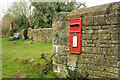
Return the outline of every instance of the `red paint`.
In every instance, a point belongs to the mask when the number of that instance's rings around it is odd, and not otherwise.
[[[81,52],[81,18],[78,18],[70,20],[70,53],[80,54]],[[77,47],[73,47],[73,36],[77,36]]]

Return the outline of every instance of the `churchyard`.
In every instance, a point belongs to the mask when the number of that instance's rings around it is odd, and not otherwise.
[[[38,42],[27,40],[26,41],[21,39],[19,40],[10,41],[10,39],[8,38],[2,38],[2,57],[0,58],[2,61],[2,77],[5,78],[55,78],[55,76],[53,72],[51,67],[49,66],[46,68],[45,66],[47,65],[48,61],[46,61],[49,60],[50,60],[50,56],[52,55],[52,43],[50,42]],[[47,60],[45,60],[44,58],[41,58],[41,54],[44,54]]]

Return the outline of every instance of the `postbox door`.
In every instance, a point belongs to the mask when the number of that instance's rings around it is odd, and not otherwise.
[[[80,32],[75,33],[75,32],[71,33],[70,34],[70,53],[73,53],[80,54],[81,50],[81,37]]]

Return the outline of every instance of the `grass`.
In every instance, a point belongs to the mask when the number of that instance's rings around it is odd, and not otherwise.
[[[49,60],[51,55],[52,55],[52,43],[48,42],[35,42],[32,44],[26,44],[24,43],[28,41],[21,40],[7,41],[10,39],[6,38],[2,38],[2,57],[5,58],[9,58],[7,59],[3,59],[2,62],[2,77],[5,78],[12,78],[16,76],[17,75],[22,72],[22,73],[26,73],[24,74],[25,78],[55,78],[55,76],[52,70],[53,69],[47,70],[47,74],[43,74],[42,69],[44,69],[46,61],[46,60],[39,58],[41,57],[41,53],[44,53],[46,57],[47,60]],[[34,59],[36,59],[32,62],[30,62],[26,60],[24,60],[25,58]]]

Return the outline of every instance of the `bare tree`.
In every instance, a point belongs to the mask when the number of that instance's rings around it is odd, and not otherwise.
[[[76,2],[75,4],[75,8],[78,9],[85,7],[86,7],[86,3],[85,2],[81,3],[82,2]]]

